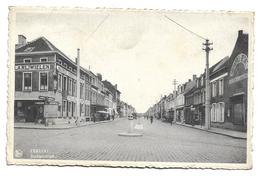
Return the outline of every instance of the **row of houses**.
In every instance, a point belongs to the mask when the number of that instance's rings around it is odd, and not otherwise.
[[[225,57],[215,64],[209,69],[210,87],[210,106],[211,110],[210,117],[210,122],[212,127],[216,127],[242,131],[246,131],[247,127],[247,109],[248,61],[248,34],[243,33],[240,29],[233,51],[230,56]],[[159,101],[147,110],[146,115],[151,117],[152,116],[159,119],[181,123],[204,126],[205,122],[205,72],[198,76],[195,75],[185,83],[178,85],[177,89],[168,95],[163,96]]]
[[[96,74],[80,66],[80,51],[78,48],[78,55],[75,62],[67,56],[44,37],[40,37],[28,43],[25,36],[19,34],[18,39],[18,43],[15,47],[15,91],[14,114],[14,122],[42,122],[47,119],[51,120],[54,123],[58,123],[58,121],[65,121],[73,119],[79,119],[82,121],[93,121],[104,120],[108,118],[123,117],[135,112],[135,108],[120,100],[120,96],[121,92],[117,89],[117,84],[113,84],[107,80],[103,80],[100,73]]]

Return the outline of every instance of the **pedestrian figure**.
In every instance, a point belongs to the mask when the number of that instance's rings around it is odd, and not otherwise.
[[[153,116],[151,116],[150,119],[151,125],[153,122]]]

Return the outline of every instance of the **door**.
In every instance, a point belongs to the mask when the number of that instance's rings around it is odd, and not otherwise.
[[[244,114],[244,110],[243,105],[242,103],[238,103],[234,104],[233,110],[234,116],[234,123],[238,125],[243,125],[244,123],[244,116],[243,118]]]

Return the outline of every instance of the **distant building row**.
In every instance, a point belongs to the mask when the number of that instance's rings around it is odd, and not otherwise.
[[[241,131],[246,131],[247,127],[247,98],[248,92],[247,88],[248,82],[248,34],[243,33],[241,29],[238,33],[238,37],[232,53],[230,57],[226,57],[221,60],[210,68],[210,83],[211,89],[210,93],[211,97],[210,101],[211,105],[211,126]],[[205,122],[205,72],[198,77],[195,75],[187,82],[178,86],[177,90],[167,96],[162,97],[158,103],[148,109],[146,113],[147,116],[151,116],[162,119],[179,123],[184,123],[194,125],[199,125],[203,126]]]
[[[119,100],[121,92],[117,89],[117,85],[114,85],[106,80],[102,80],[102,75],[98,74],[96,75],[89,70],[80,67],[80,80],[77,80],[77,62],[73,61],[51,43],[46,38],[42,37],[30,42],[26,42],[26,38],[22,35],[19,35],[15,51],[15,100],[14,105],[15,109],[14,113],[15,117],[15,122],[23,121],[28,122],[42,121],[48,119],[56,119],[56,123],[65,119],[73,119],[77,116],[83,117],[83,120],[94,120],[92,121],[104,120],[108,118],[122,117],[134,112],[136,110],[131,106]],[[77,101],[77,84],[80,83],[80,100]],[[79,113],[81,114],[77,115],[77,107],[80,107]],[[78,101],[80,105],[76,106]]]

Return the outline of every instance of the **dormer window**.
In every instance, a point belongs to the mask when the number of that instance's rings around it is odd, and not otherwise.
[[[59,59],[58,58],[57,63],[60,65],[62,65],[62,61]]]
[[[36,47],[29,47],[25,49],[24,52],[30,52]]]
[[[25,63],[31,63],[32,61],[32,59],[30,58],[26,58],[22,61]]]
[[[47,62],[48,60],[48,58],[46,57],[42,57],[41,59],[40,57],[40,62]]]

